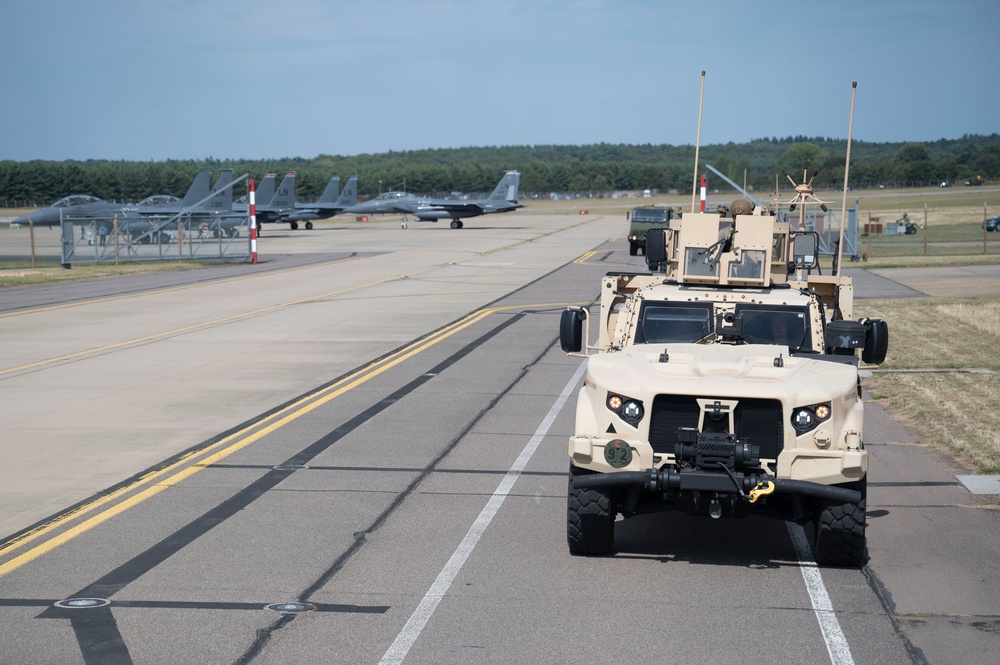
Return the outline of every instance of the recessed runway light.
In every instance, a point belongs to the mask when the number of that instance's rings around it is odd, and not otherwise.
[[[315,609],[315,606],[310,604],[293,602],[291,603],[277,603],[266,605],[265,608],[266,609],[281,613],[298,613],[310,611]]]
[[[69,598],[71,599],[60,600],[53,604],[57,607],[71,609],[87,609],[107,606],[110,605],[110,600],[99,598]]]

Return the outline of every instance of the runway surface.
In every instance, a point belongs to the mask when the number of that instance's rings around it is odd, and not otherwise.
[[[5,424],[0,450],[0,662],[41,663],[360,663],[665,662],[712,663],[764,658],[771,663],[993,663],[1000,612],[997,518],[955,480],[957,470],[873,403],[866,410],[866,444],[870,447],[869,564],[861,570],[814,568],[798,527],[759,518],[712,521],[671,514],[634,518],[619,525],[615,557],[592,559],[570,558],[565,544],[566,453],[583,361],[561,353],[556,337],[561,309],[595,300],[600,276],[610,270],[642,270],[642,257],[628,257],[624,219],[601,215],[535,215],[522,213],[471,220],[459,232],[440,224],[325,224],[310,232],[269,229],[260,243],[261,263],[0,291],[0,416]],[[904,297],[957,287],[962,273],[935,282],[930,273],[852,270],[858,297]]]

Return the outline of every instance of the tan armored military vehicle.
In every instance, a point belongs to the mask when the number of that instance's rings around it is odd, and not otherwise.
[[[818,238],[815,233],[796,233],[765,210],[740,199],[730,207],[731,216],[686,213],[670,221],[670,228],[648,232],[645,256],[651,273],[607,273],[602,282],[597,347],[590,347],[586,380],[578,395],[575,434],[569,439],[570,473],[567,530],[570,552],[579,555],[606,555],[612,552],[616,517],[673,509],[718,518],[759,514],[816,525],[814,555],[818,563],[854,566],[864,563],[867,454],[864,444],[859,359],[876,364],[884,361],[889,333],[881,320],[852,320],[853,289],[849,277],[816,274]],[[579,354],[589,338],[589,311],[572,307],[563,313],[559,331],[563,350]]]

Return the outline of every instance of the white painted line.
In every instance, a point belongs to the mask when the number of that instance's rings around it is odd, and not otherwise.
[[[801,526],[790,522],[785,522],[799,560],[801,572],[832,663],[834,665],[854,665],[849,645],[837,619],[818,567],[813,557],[804,531]]]
[[[478,541],[497,513],[512,487],[570,396],[579,386],[587,363],[582,363],[555,402],[547,415],[515,461],[470,529],[381,660],[380,665],[398,665],[403,661],[474,549]]]

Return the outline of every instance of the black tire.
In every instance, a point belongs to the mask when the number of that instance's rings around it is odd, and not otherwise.
[[[568,495],[567,536],[570,554],[578,556],[608,556],[613,550],[615,513],[610,495],[594,489],[573,489],[572,477],[583,473],[571,466],[570,473]]]
[[[865,537],[866,519],[866,499],[867,477],[843,487],[861,491],[862,497],[859,503],[825,504],[816,519],[816,528],[814,550],[814,558],[819,565],[851,567],[862,567],[866,558]]]
[[[638,253],[638,244],[634,242],[630,242],[629,252],[630,256],[636,256]]]
[[[305,224],[306,231],[307,230],[312,230],[313,228],[313,224],[311,221],[307,221]]]

